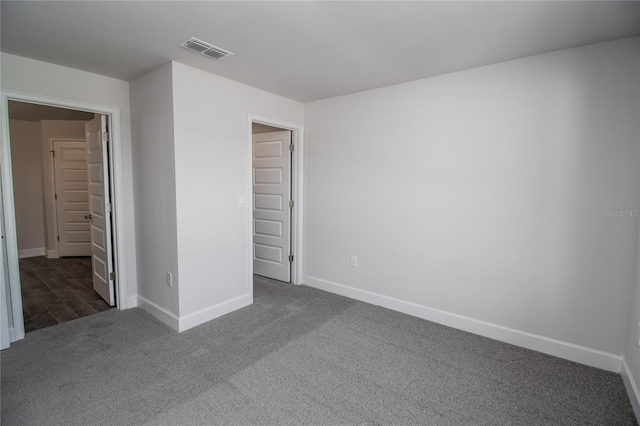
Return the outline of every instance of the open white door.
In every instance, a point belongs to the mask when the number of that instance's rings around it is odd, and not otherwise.
[[[263,276],[290,283],[290,228],[291,212],[290,208],[291,192],[291,156],[289,148],[291,143],[291,131],[283,131],[253,135],[253,252],[254,274]]]
[[[85,125],[86,135],[89,203],[90,212],[87,216],[91,224],[91,249],[94,290],[111,306],[115,306],[115,296],[113,271],[111,229],[111,207],[109,185],[109,176],[105,161],[108,157],[107,150],[108,135],[106,125],[106,117],[101,115],[96,117]]]
[[[87,149],[85,141],[54,141],[53,145],[54,153],[53,159],[54,163],[56,210],[58,233],[58,256],[91,256],[90,223],[85,217],[89,212],[89,204],[87,174]]]

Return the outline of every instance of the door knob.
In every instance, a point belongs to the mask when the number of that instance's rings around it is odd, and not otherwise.
[[[92,215],[90,214],[86,215],[85,214],[84,218],[90,220],[92,219]]]

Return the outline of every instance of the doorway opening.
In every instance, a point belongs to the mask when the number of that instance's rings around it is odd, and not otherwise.
[[[7,100],[8,130],[7,141],[10,145],[11,156],[4,161],[3,166],[10,165],[18,260],[18,275],[10,281],[11,302],[15,339],[20,339],[18,330],[23,326],[22,334],[107,310],[117,305],[114,268],[115,262],[115,215],[111,215],[113,194],[111,157],[108,144],[110,115],[15,100]]]
[[[250,291],[255,302],[264,294],[269,294],[288,284],[301,284],[301,261],[299,252],[301,233],[300,223],[302,202],[301,167],[302,128],[271,120],[250,117],[250,158],[251,162],[250,201],[251,268]]]

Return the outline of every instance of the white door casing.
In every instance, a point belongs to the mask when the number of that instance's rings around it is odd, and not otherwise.
[[[53,150],[56,214],[57,220],[58,256],[91,256],[90,222],[84,217],[89,213],[89,204],[87,174],[87,150],[85,141],[66,141],[58,140],[53,142]]]
[[[111,231],[111,204],[110,197],[108,167],[105,167],[104,159],[108,158],[107,145],[108,136],[106,126],[106,116],[100,115],[85,124],[87,149],[88,188],[91,230],[91,248],[93,279],[93,289],[111,306],[115,306],[115,297],[114,280],[110,278],[113,271],[113,265]]]
[[[289,259],[291,245],[290,236],[291,210],[289,204],[291,197],[291,155],[289,149],[291,142],[291,131],[284,131],[253,135],[252,164],[253,210],[253,270],[255,274],[290,283],[290,275],[291,269]]]
[[[0,245],[0,280],[1,284],[0,289],[0,350],[4,350],[10,346],[9,326],[9,313],[10,301],[8,285],[9,285],[9,276],[7,251],[6,249],[5,226],[3,210],[3,201],[0,193],[0,232],[1,236]],[[2,180],[0,176],[0,181]]]

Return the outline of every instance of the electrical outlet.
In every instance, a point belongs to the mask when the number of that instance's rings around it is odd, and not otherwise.
[[[169,287],[172,287],[172,273],[170,272],[166,272],[166,282]]]
[[[350,266],[353,267],[357,267],[358,265],[358,257],[356,255],[352,255],[350,261]]]

